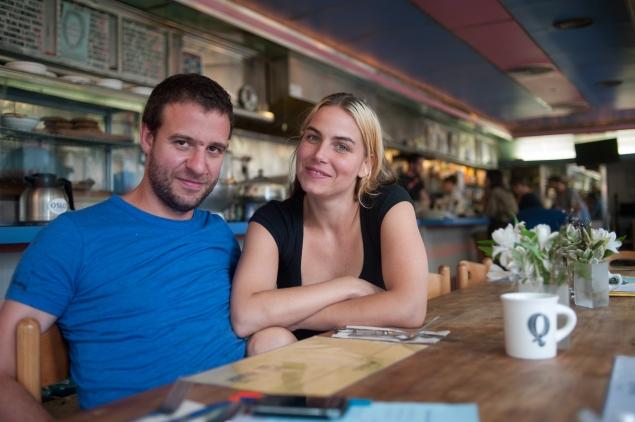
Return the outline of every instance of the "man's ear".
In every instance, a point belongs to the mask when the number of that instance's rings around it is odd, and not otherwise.
[[[145,124],[142,124],[140,138],[140,144],[144,154],[149,155],[150,151],[151,151],[154,140],[154,136]]]

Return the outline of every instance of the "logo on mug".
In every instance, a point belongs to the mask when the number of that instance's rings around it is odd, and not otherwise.
[[[541,313],[532,314],[528,320],[528,328],[531,334],[534,338],[531,342],[537,342],[540,347],[544,347],[546,343],[543,339],[549,332],[550,327],[550,323],[548,317]],[[543,320],[542,328],[542,332],[538,332],[538,322],[539,318]]]

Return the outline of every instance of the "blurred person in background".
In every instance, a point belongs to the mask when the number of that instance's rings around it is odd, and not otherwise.
[[[436,200],[434,207],[435,209],[445,211],[454,216],[460,216],[465,215],[466,209],[466,202],[463,194],[458,187],[458,180],[456,175],[451,175],[444,178],[441,186],[444,193],[442,197]]]
[[[515,196],[518,203],[518,209],[521,210],[531,208],[539,207],[543,207],[542,203],[538,196],[533,191],[525,179],[521,177],[512,178],[511,185],[511,189]]]
[[[407,160],[407,167],[405,171],[400,171],[398,175],[397,182],[405,188],[414,202],[415,209],[415,213],[419,216],[423,215],[430,207],[430,199],[425,189],[425,185],[420,171],[421,167],[420,159],[416,157],[412,157]]]
[[[548,188],[553,189],[556,195],[551,208],[559,209],[565,212],[569,216],[584,221],[590,221],[590,215],[586,204],[582,200],[577,191],[568,185],[565,179],[557,175],[549,176],[548,183]]]
[[[604,206],[600,189],[596,186],[593,186],[590,192],[586,195],[585,200],[586,204],[588,208],[591,220],[603,220],[604,216]]]
[[[496,229],[504,227],[513,220],[518,211],[518,206],[514,195],[505,187],[501,170],[488,170],[486,179],[487,187],[484,199],[484,214],[489,218],[490,222],[488,228],[489,236]]]

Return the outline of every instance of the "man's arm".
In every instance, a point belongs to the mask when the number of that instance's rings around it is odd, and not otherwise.
[[[20,320],[29,317],[36,319],[40,323],[41,331],[45,331],[57,320],[54,316],[18,302],[7,300],[0,305],[0,421],[47,421],[52,419],[42,406],[16,380],[16,328]]]

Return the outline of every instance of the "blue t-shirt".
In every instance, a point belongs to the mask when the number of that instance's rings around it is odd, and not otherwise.
[[[192,374],[243,358],[245,350],[244,341],[235,335],[230,324],[229,303],[231,279],[240,251],[231,231],[221,217],[197,209],[190,221],[176,221],[155,216],[137,209],[117,196],[84,210],[63,214],[43,229],[25,252],[15,272],[6,297],[56,316],[58,325],[70,346],[71,376],[78,386],[80,405],[85,409],[174,381],[178,377]]]

